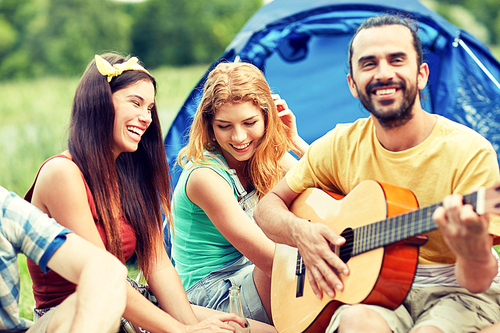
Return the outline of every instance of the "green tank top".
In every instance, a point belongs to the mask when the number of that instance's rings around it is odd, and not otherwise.
[[[234,170],[229,168],[222,155],[216,151],[203,153],[215,165],[194,165],[190,162],[184,169],[175,188],[172,201],[173,226],[174,230],[172,238],[172,256],[175,263],[175,267],[186,290],[211,272],[221,268],[239,259],[242,255],[216,228],[202,209],[190,201],[186,193],[186,183],[193,170],[204,167],[209,168],[226,180],[233,190],[234,194],[243,209],[252,220],[253,211],[259,199],[255,190],[247,193],[241,184]]]

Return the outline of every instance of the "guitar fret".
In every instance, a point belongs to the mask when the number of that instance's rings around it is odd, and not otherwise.
[[[415,214],[413,213],[408,214],[410,215],[399,216],[399,217],[401,220],[401,224],[403,227],[403,233],[402,235],[404,240],[410,236],[412,229],[412,224],[414,224],[415,218],[414,219]]]
[[[386,232],[388,236],[387,237],[386,241],[391,242],[395,237],[395,227],[397,224],[397,220],[395,219],[389,219],[388,224],[388,228]]]
[[[390,219],[389,223],[389,227],[388,232],[389,232],[388,241],[391,241],[391,243],[394,238],[395,240],[395,225],[397,221]]]
[[[365,235],[365,239],[367,239],[366,246],[363,247],[363,251],[364,251],[368,250],[366,249],[372,246],[372,244],[370,236],[372,235],[373,231],[374,225],[367,226],[369,227],[365,229],[366,233]]]
[[[363,245],[361,249],[363,252],[367,250],[368,246],[369,242],[368,244],[369,238],[370,230],[372,226],[371,225],[364,228],[363,239],[365,240],[365,244]],[[367,240],[368,238],[368,242]]]
[[[383,228],[385,229],[383,232],[384,236],[385,236],[382,241],[384,242],[382,243],[390,242],[393,237],[393,230],[395,222],[395,220],[389,218],[385,224],[387,225]]]
[[[432,215],[432,212],[438,207],[434,207],[430,208],[427,208],[422,210],[420,216],[421,214],[420,218],[425,222],[421,224],[422,228],[422,229],[426,229],[430,228],[431,224],[430,225],[431,220],[429,220],[429,214]],[[422,230],[418,230],[421,232],[422,234]]]
[[[417,221],[422,221],[424,222],[420,224],[420,227],[423,227],[427,225],[426,220],[427,210],[429,209],[425,208],[421,210],[418,210],[417,212],[418,216],[416,217],[417,219]],[[421,233],[421,228],[416,228],[419,226],[415,225],[418,223],[411,223],[416,226],[415,227],[414,229],[418,229],[413,231],[416,232]]]
[[[424,209],[416,211],[414,215],[415,215],[411,222],[411,234],[420,233],[423,228],[423,226],[426,224],[421,222],[426,222],[422,220],[422,212],[425,212],[426,209],[424,207]],[[418,225],[419,223],[420,220],[420,225]]]
[[[398,230],[399,226],[399,220],[397,219],[390,219],[391,221],[391,234],[390,241],[393,242],[396,238],[396,231]]]
[[[371,229],[370,237],[370,241],[369,246],[371,247],[376,246],[376,240],[378,228],[379,224],[373,224],[370,229]]]
[[[354,239],[355,241],[353,245],[353,253],[359,253],[359,247],[362,242],[361,230],[360,230],[354,229],[356,230],[353,230],[354,235]]]
[[[370,229],[370,233],[369,238],[370,240],[368,244],[369,247],[372,247],[376,245],[376,238],[377,228],[378,224],[375,224],[371,225],[369,229]]]
[[[377,235],[378,227],[380,224],[373,224],[371,228],[370,228],[373,232],[370,236],[371,240],[370,245],[370,247],[373,247],[377,245],[376,243],[376,239]]]
[[[361,252],[365,251],[364,247],[366,243],[366,241],[364,241],[366,238],[366,228],[363,228],[362,236],[363,242],[359,245],[361,246],[359,250]]]
[[[432,214],[437,207],[438,206],[434,206],[433,208],[432,206],[432,210],[429,208],[424,210],[424,211],[422,212],[426,214],[421,218],[425,221],[425,228],[427,229],[431,227],[434,223],[432,219]]]
[[[375,227],[376,231],[375,236],[376,236],[375,241],[375,246],[380,246],[381,242],[382,244],[381,232],[382,230],[381,225],[377,224]]]
[[[416,215],[418,215],[414,213],[407,216],[405,223],[404,223],[407,227],[405,228],[406,230],[405,238],[411,237],[413,234],[415,228],[415,224],[419,222],[418,221],[416,218]]]
[[[355,229],[354,232],[357,235],[358,243],[354,244],[356,245],[356,248],[352,250],[355,251],[356,253],[360,253],[360,246],[362,243],[363,239],[364,239],[362,234],[362,230],[359,231]]]
[[[404,214],[396,216],[390,218],[353,229],[354,234],[353,255],[355,255],[369,251],[379,247],[385,246],[395,242],[416,236],[437,229],[437,227],[432,219],[432,213],[439,205],[435,205]]]
[[[393,242],[397,240],[397,239],[401,237],[401,233],[402,223],[401,218],[391,218],[391,219],[394,223],[393,237],[391,238],[391,242]]]
[[[395,216],[397,217],[391,218],[391,220],[395,221],[395,222],[398,227],[395,231],[396,232],[394,240],[395,239],[402,237],[401,234],[403,231],[402,226],[402,222],[403,222],[399,216]]]
[[[355,242],[357,243],[353,244],[353,253],[361,253],[360,250],[360,246],[362,246],[363,240],[364,239],[362,234],[363,230],[362,228],[357,228],[353,231],[356,236],[357,241]]]

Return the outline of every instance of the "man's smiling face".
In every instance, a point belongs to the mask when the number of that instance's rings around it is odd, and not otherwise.
[[[378,27],[373,27],[361,30],[356,36],[352,44],[352,73],[348,77],[350,90],[355,97],[359,98],[365,108],[386,128],[398,127],[403,125],[412,118],[412,109],[417,98],[419,90],[425,87],[426,80],[421,80],[421,70],[417,65],[417,54],[414,47],[411,33],[408,28],[401,25],[387,25]]]

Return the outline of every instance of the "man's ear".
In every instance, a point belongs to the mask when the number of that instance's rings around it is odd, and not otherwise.
[[[348,74],[347,77],[349,88],[351,92],[351,93],[355,98],[359,98],[359,97],[356,84],[350,74]]]
[[[417,78],[417,86],[419,90],[423,90],[425,87],[428,81],[429,75],[429,67],[427,63],[422,63],[420,66],[419,72]]]

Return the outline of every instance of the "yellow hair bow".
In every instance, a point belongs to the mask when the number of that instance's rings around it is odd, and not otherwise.
[[[124,71],[131,70],[136,70],[145,72],[149,74],[149,72],[141,66],[138,62],[138,58],[134,57],[131,58],[127,61],[123,63],[119,63],[112,65],[106,60],[98,55],[95,55],[95,59],[97,68],[102,75],[107,77],[108,83],[113,79],[111,78],[121,75]]]

